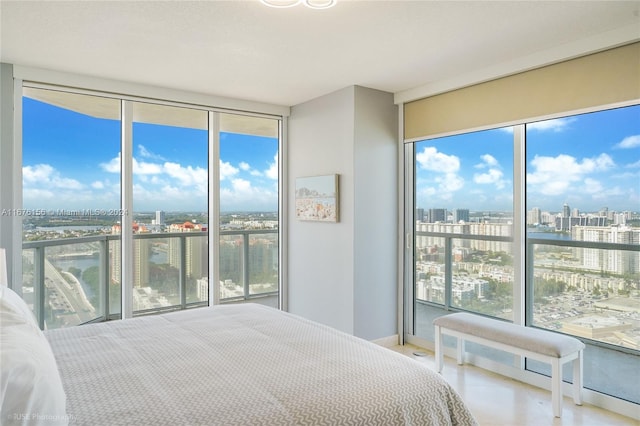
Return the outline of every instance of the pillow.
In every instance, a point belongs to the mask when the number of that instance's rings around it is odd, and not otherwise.
[[[32,324],[34,327],[39,328],[38,322],[32,310],[27,305],[23,298],[7,287],[0,287],[0,309],[3,313],[6,310],[15,313],[16,315],[6,318],[7,321],[11,320],[18,321],[25,321]],[[3,326],[7,324],[3,320],[2,324]]]
[[[49,343],[35,321],[33,314],[25,303],[15,292],[7,288],[0,288],[0,371],[0,422],[4,425],[68,425],[68,417],[66,413],[66,398],[57,366]]]

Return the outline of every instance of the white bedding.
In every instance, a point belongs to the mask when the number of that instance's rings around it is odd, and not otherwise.
[[[57,361],[67,397],[67,412],[70,424],[99,425],[336,425],[342,424],[373,425],[470,425],[476,423],[460,398],[440,376],[414,360],[322,325],[267,307],[249,304],[220,306],[56,330],[46,332]]]
[[[22,298],[9,288],[0,286],[0,425],[9,426],[19,425],[40,426],[63,426],[67,424],[65,397],[63,386],[50,345],[40,329],[33,314]]]

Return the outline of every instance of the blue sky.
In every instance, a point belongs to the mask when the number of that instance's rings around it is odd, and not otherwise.
[[[24,97],[23,108],[23,206],[28,209],[114,209],[120,206],[120,125],[118,121],[91,117]],[[206,211],[208,190],[207,181],[207,132],[202,130],[138,123],[133,124],[134,211]],[[220,176],[221,180],[220,203],[222,211],[276,211],[278,202],[277,173],[278,139],[226,133],[222,133],[220,140]]]
[[[536,207],[553,212],[561,211],[564,203],[583,212],[594,212],[604,207],[617,211],[640,211],[640,106],[629,107],[527,124],[526,160],[527,190],[527,209]],[[503,128],[424,141],[416,144],[416,205],[421,208],[467,208],[471,210],[500,211],[511,211],[513,200],[513,128]]]
[[[538,207],[552,212],[559,211],[565,203],[584,212],[596,211],[604,207],[618,211],[640,211],[640,105],[529,124],[527,134],[527,208]],[[106,209],[119,207],[120,187],[119,166],[120,126],[118,121],[94,118],[25,97],[23,115],[23,205],[29,209]],[[511,211],[513,186],[512,129],[504,128],[425,141],[416,144],[416,207],[502,211]],[[202,130],[134,123],[134,211],[206,211],[207,202],[207,134]],[[277,139],[224,133],[221,137],[221,211],[277,211]]]

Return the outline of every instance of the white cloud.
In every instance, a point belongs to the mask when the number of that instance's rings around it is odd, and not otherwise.
[[[439,190],[446,193],[453,192],[460,190],[464,185],[464,179],[456,174],[454,173],[448,173],[442,176],[436,177],[435,181],[439,184]]]
[[[481,156],[482,163],[480,163],[475,166],[477,168],[491,167],[495,167],[499,165],[498,161],[492,155],[488,154],[485,154]]]
[[[577,120],[574,116],[571,118],[561,118],[542,121],[526,124],[527,130],[546,131],[559,132],[563,131],[572,123]]]
[[[250,181],[239,178],[231,179],[231,187],[223,187],[220,191],[220,204],[222,209],[227,210],[246,209],[248,205],[251,209],[263,210],[273,209],[277,204],[277,187],[274,191],[267,188],[255,188]]]
[[[248,163],[244,162],[242,162],[239,164],[239,168],[244,171],[248,171],[252,168],[251,167]]]
[[[120,185],[112,185],[108,180],[103,182],[99,181],[83,184],[75,179],[63,177],[61,173],[53,167],[47,164],[40,164],[33,166],[23,166],[23,205],[28,208],[41,208],[50,209],[63,208],[68,209],[113,208],[118,205]]]
[[[50,190],[45,189],[27,188],[23,188],[23,202],[25,206],[34,206],[38,208],[42,208],[42,201],[55,200],[59,195]]]
[[[109,162],[105,163],[100,163],[99,166],[101,168],[105,171],[111,173],[120,173],[121,169],[120,153],[119,152],[118,156],[110,160]]]
[[[84,188],[84,185],[78,181],[74,179],[62,177],[59,171],[47,164],[40,164],[32,166],[27,166],[23,167],[23,178],[25,186],[51,188],[55,188],[63,190],[80,190]]]
[[[239,172],[239,169],[233,167],[230,163],[221,161],[220,159],[220,181],[225,180],[230,178],[235,175]]]
[[[208,187],[208,171],[204,168],[188,166],[184,167],[176,163],[166,162],[163,166],[164,171],[167,175],[176,180],[184,187],[192,187],[201,193],[206,194]]]
[[[488,168],[489,170],[485,173],[474,174],[473,181],[478,184],[491,184],[495,185],[497,189],[503,189],[506,185],[506,181],[503,177],[503,173],[500,169],[500,165],[496,158],[489,154],[485,154],[481,156],[482,162],[474,166],[475,168],[480,169]]]
[[[454,173],[458,171],[460,167],[460,161],[458,157],[454,155],[448,155],[437,151],[436,147],[425,147],[424,150],[416,155],[416,160],[420,167],[427,170],[443,173]]]
[[[531,163],[533,172],[527,174],[527,183],[531,185],[530,190],[537,192],[542,192],[547,195],[558,195],[563,194],[570,190],[574,184],[588,178],[587,174],[608,170],[616,165],[610,156],[606,154],[602,154],[594,158],[586,158],[579,161],[574,157],[564,154],[555,157],[535,156]]]
[[[142,145],[138,145],[138,152],[140,156],[140,157],[145,158],[153,159],[162,161],[166,161],[166,159],[159,155],[151,152],[147,148]]]
[[[140,162],[133,157],[132,165],[133,169],[133,173],[136,175],[148,175],[159,174],[163,172],[163,168],[161,164],[145,162]]]
[[[416,161],[420,168],[436,173],[421,184],[421,192],[426,196],[444,201],[450,201],[453,197],[453,193],[463,188],[465,180],[457,173],[460,168],[460,161],[458,157],[454,155],[450,155],[440,152],[434,147],[425,147],[422,152],[416,155]]]
[[[437,188],[429,186],[424,187],[422,186],[418,186],[418,193],[422,196],[429,197],[435,195],[437,192]]]
[[[631,136],[625,137],[622,141],[615,145],[615,148],[624,149],[635,148],[640,147],[640,135],[633,135]]]
[[[629,168],[640,168],[640,160],[639,160],[635,162],[627,165],[624,167]]]
[[[279,176],[278,158],[278,154],[277,153],[274,155],[274,159],[273,163],[270,163],[269,168],[265,171],[265,175],[269,178],[275,180],[277,180]]]
[[[35,182],[48,181],[50,177],[55,171],[53,167],[47,164],[39,164],[34,166],[27,166],[23,167],[23,178],[25,182]]]
[[[594,179],[590,178],[585,178],[584,181],[584,186],[581,188],[583,189],[585,193],[592,194],[597,194],[602,192],[603,188],[602,184],[598,181]]]
[[[246,193],[250,192],[253,188],[251,186],[251,182],[248,181],[243,179],[233,179],[232,182],[232,189],[238,193]]]
[[[133,173],[136,175],[148,175],[161,174],[163,171],[163,167],[161,164],[149,162],[139,161],[133,157],[132,162]],[[100,163],[99,167],[106,171],[110,173],[121,173],[121,167],[120,152],[118,156],[112,159],[106,163]]]
[[[495,184],[498,189],[504,188],[505,184],[503,177],[503,172],[497,169],[491,169],[486,172],[488,173],[474,174],[473,181],[478,184]]]

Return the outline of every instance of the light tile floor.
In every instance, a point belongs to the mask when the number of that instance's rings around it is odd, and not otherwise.
[[[458,366],[454,359],[445,357],[445,366],[443,370],[443,376],[462,397],[481,426],[510,426],[579,425],[597,426],[640,425],[637,421],[588,404],[576,407],[571,397],[564,397],[562,418],[553,418],[550,392],[491,372],[471,365]],[[435,372],[435,360],[433,352],[412,345],[398,346],[389,348],[424,363]],[[420,352],[427,356],[414,356],[415,351]]]

